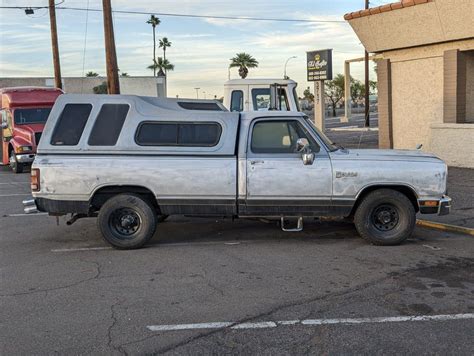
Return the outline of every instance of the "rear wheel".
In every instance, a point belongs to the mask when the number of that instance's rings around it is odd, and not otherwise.
[[[9,158],[10,166],[11,168],[14,173],[22,173],[23,171],[23,164],[18,162],[16,158],[15,152],[12,150],[10,154],[10,160]]]
[[[395,245],[399,244],[408,238],[412,233],[414,229],[416,221],[416,213],[412,203],[405,195],[397,191],[389,189],[381,189],[370,193],[364,198],[358,207],[355,214],[354,219],[355,226],[361,237],[375,245]]]
[[[150,204],[137,195],[129,194],[121,194],[113,197],[106,201],[100,209],[97,222],[104,239],[115,248],[120,249],[136,249],[145,245],[153,236],[156,230],[157,220],[156,212]]]

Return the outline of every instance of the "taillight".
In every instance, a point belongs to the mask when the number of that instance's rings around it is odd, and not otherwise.
[[[31,169],[31,190],[34,192],[38,192],[40,189],[40,171],[38,168],[35,168]]]

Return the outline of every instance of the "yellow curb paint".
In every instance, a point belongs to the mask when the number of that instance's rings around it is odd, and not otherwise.
[[[465,234],[472,236],[474,236],[474,229],[465,227],[435,222],[423,220],[417,220],[417,225],[428,228],[436,229],[444,231]]]

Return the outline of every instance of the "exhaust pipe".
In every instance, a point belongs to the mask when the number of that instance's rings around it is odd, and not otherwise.
[[[27,199],[22,201],[24,207],[24,211],[26,214],[30,214],[37,213],[39,212],[36,205],[35,199],[34,199],[30,198],[32,199]]]

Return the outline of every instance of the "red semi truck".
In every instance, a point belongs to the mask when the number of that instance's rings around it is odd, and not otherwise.
[[[40,140],[43,129],[52,107],[58,96],[64,93],[62,90],[56,88],[40,87],[12,87],[0,89],[1,105],[1,142],[0,151],[1,163],[4,165],[9,165],[15,173],[21,173],[24,167],[29,165],[33,162],[36,152],[36,148]]]

